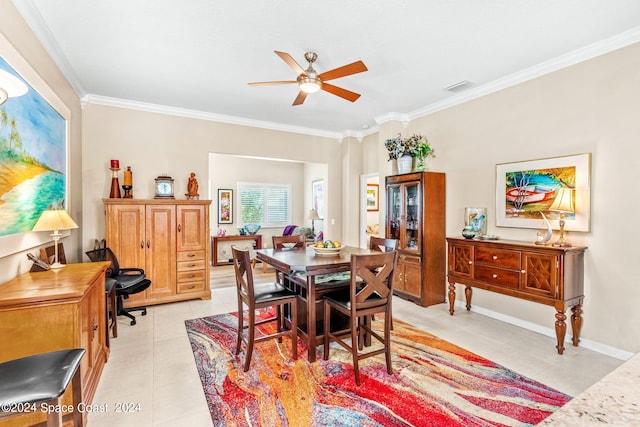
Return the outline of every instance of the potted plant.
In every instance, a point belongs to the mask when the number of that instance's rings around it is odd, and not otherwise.
[[[435,153],[428,140],[428,139],[419,134],[415,134],[407,139],[407,144],[410,148],[411,153],[412,157],[416,157],[418,161],[416,166],[417,170],[425,170],[425,165],[424,160],[430,157],[435,157]]]
[[[406,173],[411,171],[413,158],[418,159],[417,169],[421,171],[424,167],[424,159],[431,157],[435,157],[435,153],[428,140],[421,135],[415,134],[408,138],[402,138],[401,133],[394,138],[385,140],[385,146],[388,150],[389,160],[395,159],[398,163],[398,173]]]

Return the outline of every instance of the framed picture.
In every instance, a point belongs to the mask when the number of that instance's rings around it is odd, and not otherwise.
[[[501,164],[496,165],[496,226],[528,228],[546,228],[541,213],[551,220],[552,226],[556,229],[560,228],[557,221],[562,213],[566,220],[565,230],[590,232],[590,183],[591,153],[568,156]]]
[[[218,189],[218,224],[233,224],[233,190],[229,189]]]
[[[379,211],[379,184],[367,184],[366,195],[367,211]]]
[[[312,203],[313,209],[315,209],[318,214],[320,218],[324,219],[325,217],[324,187],[324,180],[317,180],[312,182]]]
[[[7,89],[8,97],[0,109],[0,175],[3,179],[0,185],[0,257],[40,245],[51,240],[48,233],[31,232],[44,209],[69,209],[69,125],[71,114],[69,109],[57,95],[2,35],[0,35],[0,87]]]

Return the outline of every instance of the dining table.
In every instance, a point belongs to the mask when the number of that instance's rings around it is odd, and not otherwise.
[[[323,324],[322,319],[324,306],[323,295],[341,289],[348,289],[350,282],[349,272],[351,267],[351,254],[371,254],[372,250],[355,247],[346,246],[333,254],[317,254],[313,247],[275,249],[269,248],[256,250],[257,259],[271,266],[285,278],[289,285],[294,286],[298,293],[298,334],[306,342],[308,350],[308,360],[312,362],[316,361],[316,346],[323,343]]]

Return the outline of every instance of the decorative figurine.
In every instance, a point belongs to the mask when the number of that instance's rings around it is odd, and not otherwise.
[[[540,232],[537,233],[537,239],[534,244],[542,245],[546,245],[551,238],[552,236],[552,229],[551,225],[547,219],[542,211],[540,211],[540,213],[545,222],[547,227],[545,235]]]
[[[196,174],[192,172],[191,171],[188,181],[188,186],[187,190],[188,192],[184,195],[189,199],[194,199],[198,200],[199,198],[198,187],[198,182],[196,178]]]
[[[110,169],[112,172],[112,180],[110,192],[109,198],[121,198],[121,195],[119,186],[118,175],[118,171],[120,170],[119,165],[119,160],[110,160]]]
[[[127,166],[127,170],[124,173],[124,184],[122,185],[123,191],[124,189],[124,194],[123,198],[133,198],[132,193],[132,175],[131,166]]]

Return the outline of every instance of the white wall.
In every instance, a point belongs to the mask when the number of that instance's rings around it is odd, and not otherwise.
[[[495,226],[495,194],[496,164],[592,152],[591,191],[591,233],[569,232],[568,239],[575,244],[588,246],[585,256],[585,291],[582,337],[597,346],[601,344],[630,352],[640,352],[640,335],[637,331],[640,320],[640,288],[635,264],[640,258],[634,214],[640,211],[640,200],[636,175],[639,165],[640,103],[640,43],[504,90],[412,121],[403,134],[420,133],[429,136],[438,156],[430,160],[431,170],[447,172],[447,236],[459,236],[463,225],[463,210],[465,206],[487,207],[489,217],[488,232],[504,239],[535,240],[537,230],[499,227]],[[551,329],[555,323],[554,308],[474,289],[473,305]],[[458,285],[458,300],[464,297]],[[394,134],[381,135],[382,140]]]

